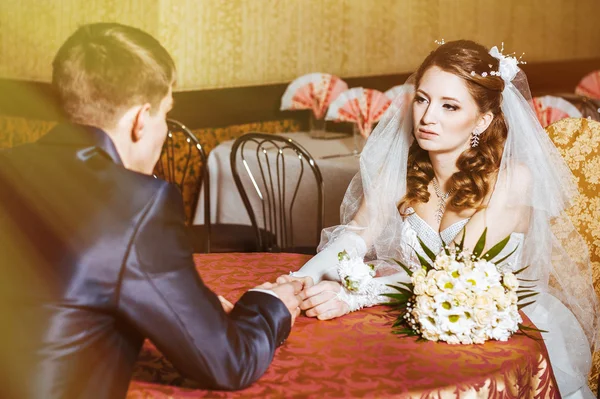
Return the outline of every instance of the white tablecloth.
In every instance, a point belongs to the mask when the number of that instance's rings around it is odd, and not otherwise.
[[[359,169],[359,158],[351,155],[325,159],[321,159],[326,156],[351,154],[354,148],[353,136],[346,136],[340,139],[326,140],[313,139],[306,133],[282,133],[280,135],[294,140],[304,147],[313,157],[322,174],[324,185],[324,227],[340,224],[339,209],[349,183]],[[234,141],[225,141],[212,150],[208,158],[211,196],[211,223],[251,225],[250,220],[234,181],[230,164],[230,153]],[[309,175],[303,179],[294,208],[294,246],[311,246],[316,245],[315,227],[317,202],[316,185],[311,171],[305,168],[305,172]],[[243,167],[238,166],[238,171],[247,190],[249,197],[257,216],[258,223],[262,228],[262,214],[260,210],[260,201],[255,191],[251,188],[251,184]],[[194,224],[204,224],[204,208],[203,195],[201,192]]]

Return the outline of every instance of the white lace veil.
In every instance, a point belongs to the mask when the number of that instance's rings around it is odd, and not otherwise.
[[[504,72],[500,66],[505,85],[503,92],[502,111],[509,129],[501,163],[502,172],[496,184],[496,189],[502,185],[510,185],[522,178],[519,173],[524,168],[530,172],[531,183],[528,193],[510,198],[511,206],[530,206],[532,218],[523,243],[521,265],[531,265],[520,277],[537,280],[535,289],[556,297],[571,310],[584,330],[591,348],[596,345],[598,326],[598,303],[592,284],[592,276],[588,252],[584,241],[572,224],[565,211],[578,191],[574,178],[559,153],[538,121],[534,112],[526,76],[515,63]],[[406,228],[397,208],[406,191],[407,164],[409,148],[413,140],[412,103],[414,96],[414,75],[408,79],[403,92],[398,95],[367,141],[360,159],[360,171],[353,179],[347,191],[341,207],[341,225],[325,229],[319,247],[319,252],[347,229],[363,235],[368,247],[367,258],[381,260],[402,259],[399,238]],[[564,337],[571,337],[568,325],[562,326]],[[575,353],[583,347],[581,342],[573,346]],[[535,311],[535,305],[529,305],[527,313]],[[493,193],[489,206],[493,206],[496,199]],[[495,229],[491,224],[489,230]]]

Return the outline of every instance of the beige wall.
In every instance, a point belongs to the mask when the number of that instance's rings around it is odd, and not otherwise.
[[[179,89],[187,90],[286,82],[302,74],[317,71],[329,72],[344,77],[410,72],[434,46],[434,39],[471,38],[489,46],[505,41],[506,50],[526,53],[524,58],[529,62],[591,58],[600,58],[600,0],[283,0],[0,0],[0,77],[49,81],[51,59],[61,43],[80,24],[96,21],[116,21],[140,27],[158,37],[173,55],[179,70]]]

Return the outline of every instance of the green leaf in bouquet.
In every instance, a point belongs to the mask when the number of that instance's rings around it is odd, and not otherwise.
[[[518,304],[518,309],[521,310],[521,309],[534,303],[535,303],[535,301],[531,301],[523,304]]]
[[[396,286],[390,286],[397,290],[403,294],[408,296],[410,297],[414,296],[414,293],[411,291],[405,288]]]
[[[435,262],[436,256],[419,237],[417,235],[417,238],[420,244],[422,249],[432,262]]]
[[[521,330],[534,331],[542,333],[548,333],[548,331],[539,329],[537,328],[527,326],[521,323],[518,324],[519,330]]]
[[[539,294],[539,292],[533,292],[533,293],[521,296],[518,296],[519,301],[523,300],[527,298],[535,296]]]
[[[400,291],[410,292],[412,295],[412,290],[409,290],[405,287],[397,286],[399,285],[386,284],[387,287],[393,288],[399,291]],[[399,282],[399,284],[403,284],[405,283]]]
[[[519,294],[534,293],[538,292],[537,291],[529,289],[525,289],[521,290],[517,290],[516,293]]]
[[[393,299],[397,300],[399,302],[407,302],[412,296],[413,295],[409,296],[405,294],[397,293],[385,293],[380,295]]]
[[[518,247],[517,245],[507,256],[506,256],[499,260],[492,262],[497,265],[498,265],[505,261],[507,259],[515,253]]]
[[[537,279],[527,279],[517,278],[518,281],[529,282],[536,282],[539,280]]]
[[[414,292],[414,285],[411,283],[397,282],[400,284],[404,286],[412,292]]]
[[[410,276],[412,276],[413,273],[409,268],[399,261],[395,259],[392,260],[397,264]]]
[[[401,326],[406,323],[405,322],[403,318],[399,318],[393,323],[392,328],[394,328],[400,326]]]
[[[487,231],[487,227],[486,227],[483,232],[476,244],[474,249],[473,251],[473,255],[477,258],[479,258],[485,247]],[[464,239],[464,234],[463,237]]]
[[[530,265],[528,265],[512,273],[515,275],[517,275],[524,271],[528,268],[529,268]]]
[[[489,260],[495,258],[505,247],[509,241],[510,239],[510,235],[495,245],[491,248],[481,257],[485,259],[485,260]]]
[[[395,330],[392,331],[393,334],[408,336],[419,336],[419,334],[415,331],[408,327],[403,327],[405,328],[402,328]]]
[[[417,249],[412,248],[419,260],[422,267],[425,268],[426,271],[433,269],[432,265],[415,250]]]
[[[444,240],[441,234],[439,234],[440,241],[442,242],[442,248],[447,256],[449,256],[451,255],[450,251],[448,247],[448,245]]]
[[[538,338],[531,335],[525,332],[525,330],[519,329],[517,333],[515,334],[522,335],[523,335],[533,340],[540,341],[544,340],[542,339],[544,338]],[[519,324],[519,328],[520,327],[523,325]]]
[[[456,249],[460,252],[462,252],[464,248],[464,245],[466,233],[466,228],[463,228],[462,231],[462,235],[460,243],[454,242]]]

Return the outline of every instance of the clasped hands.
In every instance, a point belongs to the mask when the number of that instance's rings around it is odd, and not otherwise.
[[[277,278],[276,283],[271,283],[267,282],[261,285],[256,287],[256,289],[264,289],[273,291],[282,301],[290,312],[292,316],[292,326],[301,311],[305,311],[305,315],[309,317],[316,317],[320,320],[327,320],[342,316],[349,312],[349,306],[343,301],[338,298],[338,294],[342,288],[338,282],[332,281],[322,281],[315,285],[311,277],[295,277],[288,275],[283,275]],[[230,313],[234,305],[222,296],[218,297],[226,313]]]
[[[257,290],[268,290],[274,293],[283,303],[291,314],[292,318],[291,323],[294,324],[296,318],[301,312],[300,306],[304,299],[304,298],[301,294],[305,288],[303,280],[297,279],[286,281],[279,281],[275,283],[266,282],[254,288]],[[222,296],[218,294],[218,298],[225,312],[229,313],[233,310],[234,306],[232,303]]]
[[[338,294],[342,289],[341,283],[334,281],[322,281],[317,284],[314,284],[312,277],[296,277],[289,275],[283,275],[277,278],[276,282],[280,284],[298,281],[303,283],[303,289],[299,294],[302,300],[300,304],[300,310],[305,311],[305,315],[309,317],[315,317],[321,320],[327,320],[342,316],[350,312],[349,305],[338,297]]]

